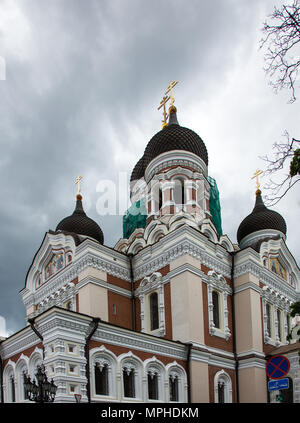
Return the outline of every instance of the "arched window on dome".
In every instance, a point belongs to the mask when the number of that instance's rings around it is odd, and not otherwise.
[[[152,192],[152,207],[151,205],[152,210],[155,214],[159,214],[160,211],[163,205],[163,200],[162,185],[158,182],[156,180],[151,190]]]
[[[163,196],[161,187],[160,186],[158,193],[158,209],[161,210],[163,202],[163,197],[161,196]]]
[[[185,193],[184,180],[180,179],[175,179],[174,182],[174,200],[176,207],[176,211],[180,211],[185,203]]]

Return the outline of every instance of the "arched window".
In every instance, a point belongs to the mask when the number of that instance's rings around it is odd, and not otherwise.
[[[175,181],[174,190],[174,201],[177,206],[185,204],[185,194],[184,185],[184,181],[180,179],[176,179]]]
[[[214,325],[216,328],[220,328],[220,308],[219,299],[219,295],[217,291],[213,290],[212,293],[213,312],[213,321]]]
[[[167,374],[168,386],[169,390],[167,399],[171,402],[187,402],[187,379],[185,370],[175,362],[167,365]]]
[[[106,363],[97,362],[95,365],[95,391],[96,395],[109,395],[109,387],[108,368],[108,364]]]
[[[90,370],[92,377],[91,390],[91,394],[96,401],[102,397],[106,399],[116,399],[116,389],[117,389],[115,380],[116,376],[116,359],[113,353],[102,346],[102,347],[94,349],[90,351],[91,357],[90,363],[91,365]]]
[[[163,197],[162,190],[163,189],[159,188],[158,197],[158,210],[161,210],[163,202]]]
[[[150,314],[150,329],[151,331],[155,330],[159,328],[159,320],[158,301],[158,294],[155,292],[149,296]]]
[[[26,400],[26,395],[24,383],[24,375],[28,375],[28,370],[26,362],[22,359],[17,363],[15,371],[16,383],[17,390],[16,395],[18,403],[19,402]]]
[[[215,403],[232,403],[232,384],[230,376],[223,370],[222,370],[218,372],[217,372],[214,378],[214,391],[215,397],[214,399]]]

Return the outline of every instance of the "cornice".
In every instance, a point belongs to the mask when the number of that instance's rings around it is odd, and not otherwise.
[[[137,254],[134,261],[135,266],[134,271],[134,279],[138,280],[169,264],[174,260],[182,255],[187,254],[199,260],[201,264],[206,266],[212,269],[226,277],[230,277],[232,267],[228,264],[229,256],[228,252],[222,247],[211,242],[201,233],[185,225],[169,233],[165,236],[157,243],[147,247]],[[224,254],[221,259],[221,252]],[[227,263],[224,262],[226,259]]]
[[[24,351],[40,343],[41,341],[35,333],[28,326],[28,331],[27,328],[24,328],[24,332],[21,332],[13,335],[9,338],[2,342],[0,348],[2,360],[4,360]]]
[[[293,288],[285,282],[278,276],[262,266],[262,265],[256,263],[250,259],[239,264],[235,266],[234,273],[234,277],[236,278],[244,274],[250,273],[259,279],[259,281],[265,285],[269,286],[286,296],[292,300],[296,301],[297,297],[297,293],[294,288]]]
[[[145,180],[147,184],[155,174],[167,167],[178,166],[185,166],[190,167],[201,174],[207,175],[207,166],[201,158],[195,154],[184,150],[173,150],[161,154],[151,161],[147,167],[145,171]]]
[[[113,259],[113,253],[110,261],[105,257],[97,255],[97,251],[90,251],[90,249],[86,249],[81,252],[80,257],[75,259],[71,266],[67,267],[56,276],[54,276],[51,280],[43,285],[33,294],[29,291],[23,293],[23,300],[25,307],[29,307],[30,305],[39,303],[45,298],[52,294],[78,277],[78,274],[89,267],[95,268],[103,271],[127,281],[130,282],[130,273],[128,268],[116,263]],[[116,252],[116,255],[121,253]]]
[[[186,346],[178,343],[152,336],[139,332],[133,332],[123,328],[110,325],[100,322],[98,328],[92,338],[94,341],[98,341],[102,343],[106,343],[138,350],[150,352],[154,354],[159,354],[184,360],[186,359]],[[80,314],[62,311],[58,309],[52,309],[45,313],[41,318],[39,322],[39,329],[43,336],[47,336],[55,331],[65,335],[76,334],[77,338],[85,339],[89,324],[93,317],[78,315]]]
[[[151,337],[139,332],[125,332],[122,328],[106,327],[99,324],[99,329],[95,333],[92,339],[96,341],[103,342],[110,344],[126,347],[130,349],[134,349],[175,358],[176,359],[185,360],[187,352],[185,346],[157,337]]]

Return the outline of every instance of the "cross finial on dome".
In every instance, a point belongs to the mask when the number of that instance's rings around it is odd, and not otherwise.
[[[167,123],[168,113],[166,111],[166,104],[168,100],[169,102],[170,96],[165,95],[162,100],[161,99],[160,106],[158,108],[159,111],[162,106],[163,108],[163,118],[162,123],[163,121],[162,128],[163,129],[168,125]]]
[[[171,101],[170,108],[172,107],[175,101],[175,99],[173,95],[173,89],[178,83],[178,81],[171,81],[166,92],[165,93],[166,96],[170,91],[170,95]]]
[[[260,189],[259,188],[260,186],[258,177],[262,174],[263,174],[263,171],[259,170],[256,170],[256,171],[252,177],[250,178],[252,179],[256,178],[256,186],[257,190],[256,191],[256,195],[260,195],[261,193]]]
[[[77,177],[75,183],[76,185],[77,183],[77,194],[76,198],[81,200],[82,199],[80,187],[80,181],[82,180],[82,176],[80,175],[78,176]]]

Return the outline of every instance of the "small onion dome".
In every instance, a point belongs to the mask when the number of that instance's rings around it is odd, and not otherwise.
[[[144,157],[142,157],[137,163],[134,168],[131,175],[130,182],[139,180],[140,179],[144,176],[144,170],[145,172],[144,163]]]
[[[251,214],[248,215],[241,223],[238,229],[237,234],[237,239],[239,244],[247,236],[255,232],[265,230],[275,230],[280,232],[285,235],[287,230],[286,224],[284,219],[278,212],[268,209],[264,204],[261,195],[261,191],[257,189],[256,194],[256,199],[255,206]]]
[[[79,193],[76,198],[76,206],[73,214],[63,219],[56,227],[56,231],[75,233],[75,234],[88,236],[96,240],[102,244],[104,243],[104,238],[102,230],[96,222],[87,216],[83,209],[82,202],[82,197]]]
[[[206,147],[200,136],[190,129],[180,126],[177,119],[175,106],[171,106],[169,112],[170,116],[168,125],[152,137],[147,146],[144,153],[144,169],[146,169],[147,165],[155,158],[161,154],[173,150],[185,150],[194,153],[202,159],[207,166],[208,164],[208,155]]]

